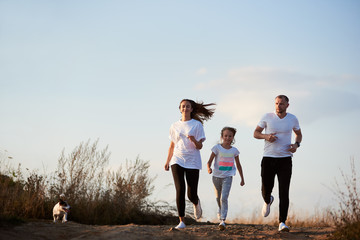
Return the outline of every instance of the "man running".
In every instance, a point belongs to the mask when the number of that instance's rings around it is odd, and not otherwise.
[[[289,227],[284,223],[287,219],[289,204],[289,190],[292,171],[292,156],[300,146],[302,139],[302,135],[298,119],[292,113],[287,113],[287,109],[289,105],[289,100],[287,96],[283,95],[280,95],[275,98],[275,112],[265,114],[261,119],[254,132],[254,137],[257,139],[264,139],[265,141],[264,152],[261,164],[262,192],[262,195],[265,202],[262,211],[263,216],[266,217],[270,214],[270,207],[274,199],[275,198],[271,195],[274,185],[275,174],[277,175],[279,187],[279,231],[289,231]],[[295,135],[295,143],[291,144],[292,131]],[[265,134],[262,133],[265,128]]]

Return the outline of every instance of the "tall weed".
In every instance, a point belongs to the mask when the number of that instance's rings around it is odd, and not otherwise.
[[[351,172],[350,176],[344,174],[344,173],[341,169],[341,173],[343,180],[343,184],[339,184],[335,179],[334,193],[337,198],[339,202],[339,208],[336,210],[332,210],[331,213],[335,225],[337,230],[334,234],[333,239],[360,239],[360,205],[359,184],[359,180],[357,176],[356,168],[354,159],[353,157],[350,161]]]
[[[103,149],[98,149],[98,140],[92,143],[88,140],[87,142],[82,142],[67,156],[64,149],[58,160],[58,167],[52,175],[41,175],[36,172],[27,172],[27,177],[23,176],[21,165],[15,170],[11,168],[4,154],[0,159],[0,219],[11,217],[46,219],[52,219],[52,209],[58,200],[60,194],[64,193],[72,209],[69,216],[69,220],[90,224],[124,224],[128,223],[151,224],[163,224],[174,218],[171,213],[171,209],[168,204],[161,202],[153,203],[148,198],[152,193],[154,186],[152,185],[154,178],[149,176],[149,162],[141,160],[138,156],[134,161],[128,161],[117,170],[107,170],[110,154],[107,146]]]

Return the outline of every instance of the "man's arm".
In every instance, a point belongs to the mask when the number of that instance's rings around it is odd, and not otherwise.
[[[301,143],[302,139],[302,136],[301,129],[297,130],[294,130],[295,136],[295,142],[297,142]]]
[[[293,130],[295,134],[295,144],[291,144],[290,147],[289,151],[293,153],[295,153],[298,147],[299,147],[297,143],[299,143],[300,144],[302,140],[302,136],[301,129],[297,130]]]
[[[277,138],[276,133],[267,134],[263,134],[262,132],[264,128],[263,128],[259,126],[257,126],[254,132],[254,138],[259,139],[265,139],[267,141],[272,142],[276,141]]]

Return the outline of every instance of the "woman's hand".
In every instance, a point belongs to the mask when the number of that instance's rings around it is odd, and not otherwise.
[[[194,143],[196,145],[197,142],[194,136],[188,136],[188,139]]]
[[[196,140],[194,136],[188,136],[188,139],[195,144],[195,147],[200,150],[202,147],[203,146],[202,143],[203,140],[197,141]]]
[[[165,171],[169,171],[171,158],[172,158],[175,145],[174,142],[171,142],[170,145],[168,152],[168,155],[165,166],[164,167]]]

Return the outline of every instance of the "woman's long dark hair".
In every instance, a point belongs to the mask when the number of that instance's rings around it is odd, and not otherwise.
[[[205,104],[202,102],[196,102],[192,100],[188,99],[184,99],[182,100],[181,100],[180,104],[185,101],[189,102],[191,105],[193,110],[191,113],[191,118],[200,121],[202,124],[204,120],[205,121],[209,120],[213,115],[215,111],[215,109],[213,108],[207,108],[210,106],[216,105],[215,103]]]

